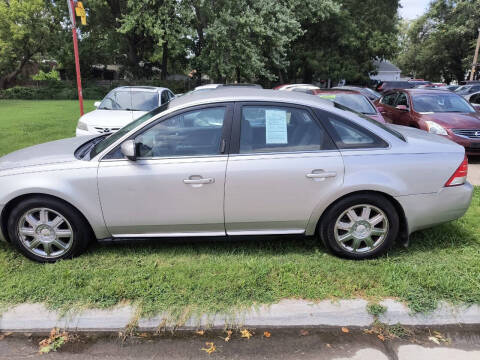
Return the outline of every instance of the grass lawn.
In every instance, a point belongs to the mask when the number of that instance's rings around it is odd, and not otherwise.
[[[480,303],[480,188],[476,188],[473,204],[466,216],[457,221],[414,234],[408,249],[397,246],[386,256],[376,260],[358,262],[339,259],[326,253],[324,248],[314,240],[292,240],[232,242],[145,243],[134,245],[94,245],[88,253],[76,259],[45,265],[36,264],[19,255],[8,244],[0,244],[0,304],[5,305],[24,302],[44,302],[52,307],[67,308],[73,306],[107,307],[124,302],[138,304],[144,314],[166,309],[178,314],[184,311],[223,311],[254,304],[276,302],[283,298],[302,298],[315,300],[363,297],[375,301],[385,297],[392,297],[407,302],[413,311],[431,310],[442,300],[458,303]],[[0,141],[0,154],[29,144],[73,135],[78,110],[75,102],[61,101],[42,102],[0,101],[0,128],[8,133]],[[14,122],[21,123],[20,130],[15,130]]]
[[[35,144],[58,139],[75,136],[75,131],[76,125],[80,116],[78,101],[49,101],[45,100],[41,101],[17,100],[0,100],[0,156],[4,155],[15,150],[20,149]],[[88,112],[94,109],[93,100],[88,100],[84,102],[85,111]]]

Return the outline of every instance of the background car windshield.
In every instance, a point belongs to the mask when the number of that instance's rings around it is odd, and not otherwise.
[[[146,111],[150,111],[157,107],[159,103],[158,98],[158,93],[154,92],[132,91],[123,90],[119,91],[114,91],[108,94],[102,102],[99,107],[99,109],[104,110],[123,110]]]
[[[169,103],[163,105],[140,117],[106,138],[102,141],[96,144],[90,153],[90,159],[96,156],[125,135],[129,132],[158,114],[168,109]]]
[[[421,113],[429,112],[434,113],[449,112],[470,113],[475,112],[475,109],[465,100],[461,97],[457,95],[453,94],[422,94],[420,95],[416,95],[412,97],[414,110]]]
[[[342,105],[355,111],[364,114],[375,114],[377,113],[375,109],[372,105],[366,98],[364,95],[358,94],[345,94],[339,93],[341,94],[319,94],[318,97],[326,98],[338,104]]]

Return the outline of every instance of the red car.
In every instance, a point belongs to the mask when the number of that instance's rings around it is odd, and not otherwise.
[[[376,105],[387,121],[396,124],[418,128],[432,133],[447,137],[451,140],[465,147],[467,155],[480,155],[480,113],[474,108],[462,97],[451,92],[425,89],[398,89],[388,91],[383,94],[382,98],[376,101]]]
[[[354,111],[365,115],[381,123],[386,123],[382,115],[370,99],[358,91],[350,90],[331,89],[325,90],[319,89],[309,90],[309,93],[332,101],[335,103],[348,108]]]

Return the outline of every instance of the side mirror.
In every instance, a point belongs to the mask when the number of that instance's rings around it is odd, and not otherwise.
[[[472,105],[477,112],[480,112],[480,104],[472,104]]]
[[[95,108],[98,108],[100,106],[101,102],[100,101],[96,101],[94,104]]]
[[[398,110],[404,111],[408,111],[408,107],[404,105],[397,105],[396,108]]]
[[[128,159],[132,161],[136,161],[136,145],[134,140],[128,140],[124,142],[123,142],[121,146],[121,151],[124,156]]]
[[[382,106],[377,106],[377,108],[378,112],[383,113],[385,113],[385,108]]]

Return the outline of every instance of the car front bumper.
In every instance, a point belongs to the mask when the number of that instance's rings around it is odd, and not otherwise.
[[[448,138],[451,140],[464,147],[467,155],[480,155],[480,140],[470,139],[453,134],[449,134]]]
[[[408,225],[408,233],[410,234],[416,231],[431,227],[439,224],[458,219],[464,215],[470,206],[473,194],[473,186],[468,182],[463,185],[443,188],[438,193],[410,195],[396,197],[404,210]]]

